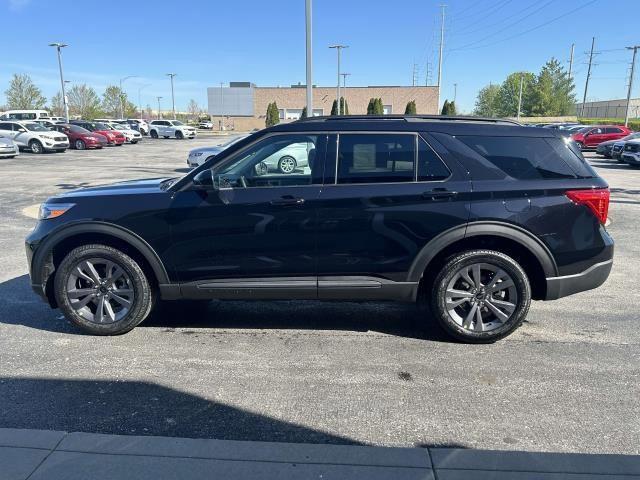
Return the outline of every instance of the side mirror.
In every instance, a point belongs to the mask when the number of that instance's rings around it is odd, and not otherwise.
[[[23,133],[27,131],[26,129],[21,127],[21,128],[18,129],[18,133],[19,132]]]
[[[262,176],[267,174],[268,172],[268,167],[266,163],[262,161],[263,162],[260,162],[254,166],[255,175],[258,176]]]
[[[192,181],[193,182],[193,186],[200,190],[206,190],[213,189],[213,175],[211,169],[207,169],[202,171],[195,175]]]

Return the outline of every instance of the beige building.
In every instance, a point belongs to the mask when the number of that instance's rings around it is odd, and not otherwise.
[[[227,87],[211,87],[207,89],[208,97],[208,112],[214,117],[214,129],[219,129],[224,117],[224,128],[244,131],[264,127],[266,112],[268,104],[275,101],[279,110],[281,123],[299,119],[306,102],[306,89],[304,85],[294,85],[290,87],[258,87],[248,82],[233,82]],[[365,114],[370,98],[381,98],[385,114],[403,114],[408,101],[415,100],[418,114],[438,114],[438,87],[432,86],[368,86],[341,88],[341,95],[346,99],[350,114]],[[313,87],[313,116],[330,115],[333,102],[336,98],[336,87]]]

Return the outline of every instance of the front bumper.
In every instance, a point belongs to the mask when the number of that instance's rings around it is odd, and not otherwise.
[[[0,148],[0,157],[2,157],[15,156],[19,154],[19,150],[17,146],[13,148],[8,149]]]

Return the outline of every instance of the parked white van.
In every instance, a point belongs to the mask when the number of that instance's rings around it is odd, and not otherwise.
[[[35,120],[43,119],[44,120],[50,120],[50,116],[48,111],[44,110],[8,110],[0,115],[0,120],[30,121]]]

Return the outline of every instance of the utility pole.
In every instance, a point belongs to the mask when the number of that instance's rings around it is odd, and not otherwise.
[[[572,68],[573,64],[574,52],[575,44],[572,44],[571,46],[570,55],[569,66],[568,75],[568,79],[571,80],[572,76]]]
[[[425,86],[429,86],[430,72],[431,63],[429,62],[426,63],[425,72]]]
[[[220,127],[220,131],[222,131],[225,129],[224,126],[224,89],[223,91],[224,82],[220,82],[220,86],[221,104],[221,112]]]
[[[161,96],[157,96],[158,107],[157,118],[160,119],[161,117],[161,111],[160,102],[163,97]]]
[[[518,103],[517,116],[517,120],[520,120],[521,113],[522,99],[524,77],[524,76],[523,72],[522,74],[521,72],[520,81],[519,94]]]
[[[138,77],[134,75],[130,75],[119,80],[120,108],[120,118],[124,118],[124,94],[122,86],[123,82],[131,78],[136,78]]]
[[[306,36],[306,95],[307,117],[313,117],[313,93],[312,89],[313,85],[312,74],[312,0],[305,0],[305,14]]]
[[[581,117],[584,117],[584,113],[586,100],[587,96],[589,80],[591,75],[592,62],[594,50],[595,42],[595,37],[592,37],[592,42],[589,60],[588,70],[586,79],[582,105],[581,112]]]
[[[174,77],[178,74],[174,73],[167,73],[166,75],[170,77],[171,83],[172,106],[173,120],[176,120],[175,104],[174,93]]]
[[[337,97],[336,97],[338,116],[340,113],[340,82],[341,84],[340,75],[341,77],[340,68],[341,50],[349,47],[346,45],[335,44],[328,47],[337,50]]]
[[[352,74],[348,73],[341,73],[341,74],[343,78],[343,93],[342,95],[344,99],[344,106],[342,110],[344,110],[339,114],[346,114],[346,78]],[[340,110],[340,105],[339,107],[339,112]]]
[[[630,102],[632,92],[634,76],[635,63],[637,51],[640,46],[638,45],[631,47],[625,47],[629,50],[633,50],[633,54],[632,59],[630,75],[627,98],[625,113],[625,127],[627,127],[629,118]]]
[[[59,67],[59,71],[61,84],[61,90],[63,101],[65,115],[65,119],[68,124],[69,121],[69,110],[67,98],[65,90],[65,83],[63,75],[63,70],[61,58],[61,49],[69,45],[62,43],[58,42],[49,44],[49,46],[56,47],[57,51],[57,55]]]
[[[444,41],[444,31],[445,11],[446,5],[442,4],[440,5],[441,11],[441,24],[440,41],[439,52],[438,75],[438,84],[437,82],[438,90],[438,110],[440,107],[440,97],[442,74],[443,51]]]
[[[454,83],[454,101],[453,99],[454,103],[455,103],[457,96],[457,83]]]
[[[414,61],[413,65],[412,78],[412,86],[414,86],[415,87],[417,83],[417,65]]]

